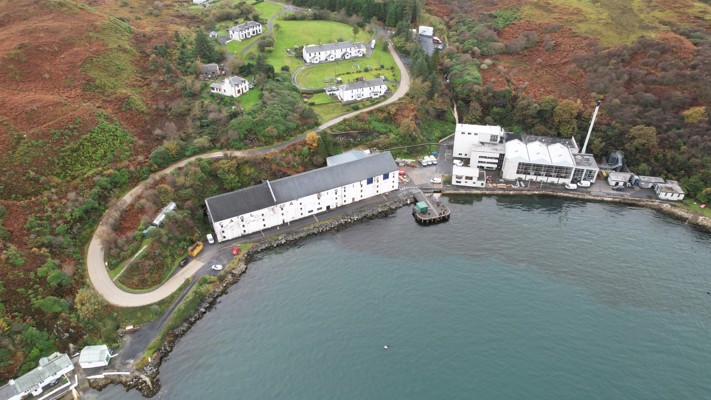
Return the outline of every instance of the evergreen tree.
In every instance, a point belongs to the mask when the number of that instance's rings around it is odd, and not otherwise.
[[[199,30],[196,32],[193,52],[195,57],[204,63],[210,63],[222,61],[222,57],[220,53],[216,51],[213,43],[208,36],[203,30]]]

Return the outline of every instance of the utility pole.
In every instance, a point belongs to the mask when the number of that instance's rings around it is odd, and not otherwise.
[[[598,100],[592,118],[586,138],[583,147],[581,151],[581,154],[585,154],[587,145],[590,138],[591,134],[597,114],[602,100]]]

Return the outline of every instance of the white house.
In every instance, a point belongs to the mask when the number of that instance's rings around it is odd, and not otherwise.
[[[346,60],[365,56],[367,53],[364,43],[360,42],[353,43],[353,42],[348,41],[319,45],[308,45],[304,46],[302,51],[303,59],[308,63],[320,63],[341,60]]]
[[[389,192],[398,190],[398,169],[390,152],[383,152],[349,162],[321,168],[272,181],[267,180],[259,185],[212,197],[205,200],[210,223],[219,242],[225,241],[284,224]]]
[[[502,175],[504,180],[515,180],[520,179],[564,184],[584,180],[594,183],[599,169],[592,155],[578,153],[578,146],[574,139],[566,139],[528,135],[506,134],[505,155],[502,170]]]
[[[685,192],[680,186],[677,181],[668,180],[663,184],[656,184],[655,191],[659,198],[663,200],[668,200],[679,201],[683,200],[685,196]]]
[[[387,87],[382,78],[372,79],[374,80],[363,80],[336,86],[336,90],[328,93],[334,94],[342,103],[346,103],[364,100],[374,98],[378,98],[385,94],[387,90]]]
[[[433,36],[433,27],[427,26],[419,26],[418,33],[419,35],[426,36]]]
[[[44,398],[48,396],[42,396],[45,390],[54,391],[71,386],[71,382],[65,384],[60,387],[55,387],[54,383],[68,373],[74,370],[74,366],[71,360],[67,354],[53,353],[51,356],[40,358],[38,367],[32,370],[16,379],[10,381],[5,385],[0,388],[0,398],[11,400],[19,400],[31,395],[35,398]]]
[[[228,29],[228,34],[231,39],[241,41],[262,34],[262,26],[259,22],[253,21],[245,21],[244,23],[240,24]]]
[[[249,90],[249,85],[247,80],[238,76],[233,76],[226,78],[220,83],[210,84],[211,92],[227,96],[238,97],[245,93]]]
[[[452,185],[475,187],[485,187],[486,181],[486,173],[478,168],[453,165],[452,174]]]
[[[83,369],[92,368],[103,367],[108,365],[111,357],[111,350],[105,345],[95,345],[91,346],[87,346],[82,349],[80,353],[79,364]]]
[[[505,149],[503,142],[505,134],[504,130],[499,126],[463,124],[457,124],[455,129],[453,151],[453,157],[456,159],[468,159],[470,166],[483,169],[501,169],[503,164]]]

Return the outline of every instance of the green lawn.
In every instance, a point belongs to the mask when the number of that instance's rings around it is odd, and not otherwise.
[[[226,48],[229,53],[235,54],[239,55],[246,47],[253,43],[257,42],[264,35],[258,35],[258,36],[245,40],[241,41],[235,40],[231,41],[226,44]],[[256,49],[256,46],[253,48]]]
[[[392,81],[398,81],[400,78],[398,69],[389,51],[383,50],[381,46],[377,45],[370,57],[363,58],[345,61],[341,61],[310,66],[301,71],[297,76],[297,82],[301,85],[308,88],[320,88],[333,85],[336,77],[341,77],[344,82],[354,81],[358,78],[373,79],[382,75]],[[366,72],[366,68],[371,70]]]
[[[259,102],[262,92],[260,88],[254,87],[256,88],[251,89],[245,94],[236,99],[243,105],[245,111],[249,109]]]
[[[353,40],[353,36],[352,27],[342,23],[331,21],[289,21],[279,20],[275,22],[275,44],[274,49],[269,51],[266,61],[278,70],[285,65],[289,66],[291,71],[294,71],[304,64],[300,53],[293,56],[287,54],[286,50],[299,46],[322,43],[328,43]],[[356,41],[368,42],[372,36],[362,29],[356,37]]]
[[[317,93],[309,99],[309,103],[314,103],[316,104],[311,106],[320,118],[322,123],[334,117],[364,108],[385,100],[385,98],[382,98],[374,100],[370,100],[348,105],[342,105],[340,101],[332,99],[332,98],[324,93]]]
[[[268,21],[271,17],[283,10],[283,6],[278,4],[266,2],[262,2],[252,6],[259,12],[261,18]],[[266,27],[263,28],[266,30]]]
[[[690,198],[685,198],[683,201],[684,206],[691,211],[696,212],[706,217],[711,218],[711,208],[707,207],[705,208],[701,208],[699,204],[692,199]]]

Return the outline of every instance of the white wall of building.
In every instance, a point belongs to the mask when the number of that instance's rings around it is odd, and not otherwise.
[[[226,78],[218,84],[211,85],[211,92],[214,93],[234,97],[238,97],[245,93],[249,90],[249,86],[248,81],[244,80],[239,84],[233,87],[228,78]]]
[[[361,88],[347,90],[345,85],[341,85],[336,93],[336,95],[341,102],[348,102],[380,97],[385,94],[387,90],[387,86],[383,85]]]
[[[461,167],[454,165],[452,173],[452,184],[457,186],[478,187],[485,187],[485,180],[479,180],[480,172],[478,168],[474,167]]]
[[[470,158],[472,155],[472,147],[483,142],[499,142],[504,134],[504,130],[499,126],[478,125],[466,124],[457,124],[454,135],[453,158]]]
[[[228,32],[231,39],[241,41],[262,34],[262,25],[258,24],[241,29],[229,29]]]
[[[398,189],[398,170],[389,173],[310,195],[224,220],[215,222],[212,227],[220,242],[263,230],[317,214],[342,206]]]
[[[365,51],[364,46],[354,46],[346,48],[338,48],[325,51],[308,52],[305,45],[302,51],[303,59],[308,63],[317,63],[330,62],[343,59],[348,59],[362,57],[365,55]]]

